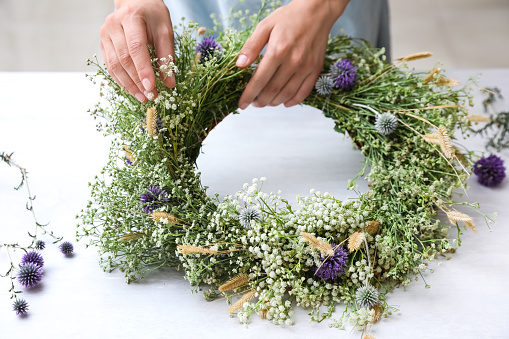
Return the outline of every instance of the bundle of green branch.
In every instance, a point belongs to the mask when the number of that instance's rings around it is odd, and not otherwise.
[[[364,41],[343,36],[330,39],[322,75],[304,104],[321,109],[326,117],[333,119],[338,132],[347,134],[365,156],[365,163],[358,177],[365,176],[370,188],[353,199],[340,201],[329,194],[311,191],[310,196],[297,199],[300,206],[290,206],[282,196],[262,192],[263,177],[245,185],[240,191],[221,200],[202,186],[195,164],[202,142],[210,131],[227,115],[236,112],[238,100],[253,72],[252,68],[238,69],[235,64],[239,51],[260,18],[261,14],[251,17],[251,25],[241,31],[208,32],[218,36],[203,38],[196,24],[183,25],[176,39],[176,57],[153,61],[155,73],[176,76],[176,88],[168,89],[159,79],[157,83],[158,97],[143,104],[121,89],[100,65],[93,81],[104,81],[102,92],[109,102],[105,105],[98,105],[91,114],[102,119],[97,128],[113,137],[109,161],[91,186],[91,201],[79,216],[78,238],[85,237],[100,250],[102,267],[108,271],[121,269],[129,282],[140,279],[153,270],[168,266],[184,268],[186,278],[195,286],[210,285],[206,299],[225,296],[243,324],[255,313],[278,324],[292,324],[293,307],[310,307],[312,320],[320,321],[332,317],[336,306],[342,303],[346,311],[330,325],[341,328],[347,323],[362,329],[395,310],[386,301],[387,292],[398,286],[406,285],[430,269],[429,262],[454,250],[457,235],[464,228],[475,230],[472,216],[456,210],[456,205],[465,205],[475,211],[479,205],[453,200],[454,191],[463,191],[476,155],[454,144],[454,135],[468,130],[467,107],[471,99],[468,89],[445,77],[437,69],[425,74],[407,71],[406,62],[429,55],[422,53],[403,58],[391,65],[384,60],[383,51],[371,47]],[[356,190],[355,178],[348,183],[350,189]]]

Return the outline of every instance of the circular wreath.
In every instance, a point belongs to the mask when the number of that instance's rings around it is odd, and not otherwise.
[[[361,329],[395,310],[386,302],[386,293],[397,286],[406,285],[430,268],[428,262],[454,250],[456,239],[450,239],[451,224],[461,234],[461,225],[475,230],[472,218],[453,207],[459,205],[478,206],[453,200],[454,189],[464,189],[475,155],[453,144],[454,134],[465,133],[469,125],[466,107],[471,99],[467,87],[452,89],[457,83],[445,77],[436,68],[427,74],[412,72],[405,68],[406,62],[429,54],[419,53],[400,59],[393,64],[386,62],[382,50],[370,47],[365,41],[342,36],[330,39],[321,76],[304,104],[322,110],[325,116],[334,120],[336,131],[347,134],[366,158],[360,174],[369,182],[369,190],[352,199],[341,201],[326,193],[315,192],[298,199],[298,210],[280,196],[262,192],[263,178],[222,199],[207,195],[195,166],[202,142],[214,127],[229,114],[236,112],[238,100],[255,68],[238,69],[235,64],[238,53],[260,18],[260,13],[245,30],[216,32],[217,38],[199,36],[204,31],[193,24],[181,28],[175,39],[177,58],[157,59],[151,51],[156,75],[176,76],[176,87],[172,90],[157,80],[158,98],[142,104],[117,85],[96,61],[90,61],[99,68],[94,81],[105,79],[101,92],[109,102],[104,105],[97,104],[91,115],[107,120],[98,124],[98,129],[113,137],[109,161],[91,187],[91,200],[80,216],[79,236],[90,238],[102,255],[100,262],[108,272],[117,268],[125,272],[127,283],[141,278],[151,271],[164,266],[182,267],[189,282],[195,286],[211,285],[204,295],[209,299],[224,295],[241,322],[247,323],[251,314],[255,313],[278,324],[292,324],[293,306],[312,307],[311,319],[318,321],[331,317],[336,305],[343,303],[346,309],[340,320],[335,320],[331,325],[342,328],[346,322]],[[450,224],[437,218],[444,211]],[[355,187],[355,178],[347,184],[350,189]],[[319,311],[322,305],[329,306],[326,312]]]

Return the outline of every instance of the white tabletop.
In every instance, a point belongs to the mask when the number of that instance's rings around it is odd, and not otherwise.
[[[182,273],[168,268],[127,286],[122,272],[104,273],[99,266],[97,251],[75,242],[76,223],[75,216],[86,204],[89,194],[87,185],[106,163],[109,144],[95,129],[95,122],[86,112],[98,100],[98,91],[82,73],[0,73],[0,151],[15,152],[12,159],[28,169],[31,190],[37,196],[34,205],[40,223],[50,222],[48,228],[76,244],[73,258],[63,258],[55,245],[48,244],[44,252],[44,278],[39,286],[21,294],[30,304],[29,317],[17,318],[9,299],[10,279],[0,278],[0,338],[197,338],[316,338],[322,336],[337,338],[359,338],[361,333],[327,328],[327,323],[310,323],[306,310],[296,309],[295,326],[277,326],[254,315],[248,329],[229,316],[225,300],[206,302],[201,293],[193,294]],[[240,114],[228,117],[206,139],[198,164],[210,193],[233,194],[253,178],[268,177],[264,187],[268,191],[282,190],[282,195],[295,204],[295,195],[307,195],[312,187],[342,199],[355,193],[346,190],[347,180],[355,176],[363,160],[362,155],[352,147],[349,139],[333,131],[333,123],[316,110],[304,107],[289,109],[279,107],[266,109],[250,108]],[[369,332],[376,338],[509,338],[509,245],[509,178],[497,188],[482,187],[471,177],[468,200],[480,202],[482,212],[498,212],[497,224],[489,231],[480,217],[476,217],[478,233],[464,232],[462,245],[454,256],[425,279],[432,289],[425,289],[422,280],[388,295],[388,303],[400,306],[401,311],[375,325]],[[21,177],[16,169],[0,162],[0,243],[29,242],[26,232],[34,230],[31,215],[25,210],[26,192],[13,190]],[[483,71],[480,86],[497,86],[509,97],[509,69]],[[463,81],[479,73],[478,70],[448,72],[451,76]],[[482,150],[483,142],[479,137],[461,142],[472,150]],[[8,258],[4,248],[0,248],[0,274],[7,270]],[[478,92],[472,113],[482,113],[481,98]],[[509,98],[498,109],[509,111]],[[504,160],[509,160],[509,150],[500,153]],[[18,262],[22,253],[18,250],[12,257]]]

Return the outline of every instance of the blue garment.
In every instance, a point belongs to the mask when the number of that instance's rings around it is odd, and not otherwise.
[[[374,46],[379,47],[385,47],[386,51],[386,56],[390,61],[389,9],[387,0],[351,0],[342,16],[338,19],[331,31],[332,36],[342,34],[365,39]],[[197,23],[201,26],[209,27],[213,27],[213,21],[210,17],[210,13],[215,13],[222,21],[224,27],[229,27],[227,20],[230,12],[230,9],[234,7],[242,10],[249,9],[251,13],[256,13],[259,9],[261,4],[261,0],[247,0],[242,3],[238,0],[164,0],[169,9],[173,25],[178,24],[182,17]],[[282,0],[283,6],[292,0]]]

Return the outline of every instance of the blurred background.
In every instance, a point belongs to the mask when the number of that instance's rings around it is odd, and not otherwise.
[[[391,29],[393,48],[393,56],[397,57],[421,51],[430,51],[434,53],[432,58],[417,61],[411,66],[422,70],[431,68],[438,62],[443,62],[443,69],[509,68],[509,0],[427,0],[423,1],[389,0],[391,8]],[[96,53],[100,56],[99,37],[99,30],[106,16],[114,10],[113,0],[0,0],[0,71],[92,71],[86,65],[86,59]]]

